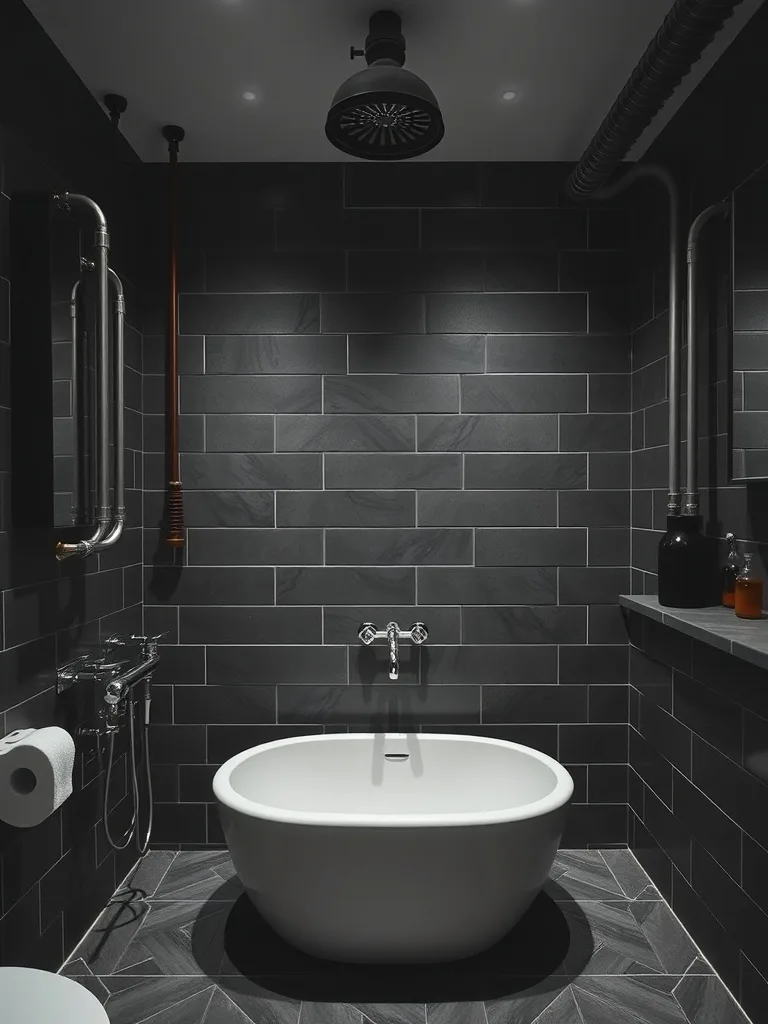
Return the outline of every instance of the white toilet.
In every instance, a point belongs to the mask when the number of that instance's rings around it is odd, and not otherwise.
[[[0,968],[0,1016],[3,1024],[93,1024],[109,1024],[109,1018],[96,997],[72,979],[37,969],[10,967]]]

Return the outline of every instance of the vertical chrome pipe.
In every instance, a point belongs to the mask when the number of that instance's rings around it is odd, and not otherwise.
[[[125,452],[124,429],[124,325],[125,311],[124,290],[119,276],[109,267],[109,280],[114,291],[113,380],[113,437],[114,491],[110,530],[106,537],[95,545],[95,550],[99,551],[107,549],[117,543],[123,532],[126,514],[125,505]]]
[[[687,325],[686,329],[687,349],[687,413],[686,488],[683,515],[697,516],[699,511],[698,470],[698,414],[697,391],[698,367],[698,347],[699,339],[697,299],[698,293],[698,250],[700,234],[705,225],[715,216],[727,214],[730,208],[729,201],[721,201],[703,210],[694,220],[689,230],[687,242]]]
[[[98,205],[86,196],[72,193],[54,196],[57,203],[64,209],[71,212],[82,208],[94,216],[96,223],[94,239],[94,269],[97,285],[97,398],[96,491],[95,530],[91,537],[76,543],[59,542],[55,548],[57,560],[62,560],[77,554],[86,556],[92,553],[96,544],[102,540],[108,530],[110,519],[109,496],[109,455],[108,438],[109,416],[108,402],[109,398],[109,319],[108,264],[109,238],[105,217]]]
[[[612,198],[639,180],[649,178],[658,182],[667,192],[669,212],[669,241],[668,245],[669,275],[668,377],[669,401],[669,449],[667,514],[672,516],[679,515],[682,503],[680,465],[680,378],[682,319],[682,277],[680,200],[679,189],[674,178],[666,168],[653,164],[636,164],[614,184],[604,187],[594,194],[592,198],[603,200]]]
[[[71,378],[70,408],[73,425],[73,457],[72,492],[72,525],[78,525],[82,514],[82,507],[80,503],[81,476],[80,469],[81,443],[78,414],[79,408],[79,386],[78,377],[80,370],[78,348],[79,344],[77,311],[78,295],[82,278],[78,278],[72,287],[70,301]]]

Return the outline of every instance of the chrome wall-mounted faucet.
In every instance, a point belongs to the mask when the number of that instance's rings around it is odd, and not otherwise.
[[[413,623],[409,630],[402,630],[396,622],[391,621],[384,630],[378,630],[372,622],[363,622],[358,630],[358,637],[365,645],[371,645],[376,639],[386,639],[389,646],[389,678],[397,681],[399,674],[399,640],[404,639],[409,639],[415,644],[421,646],[428,638],[428,630],[424,623],[419,622]]]

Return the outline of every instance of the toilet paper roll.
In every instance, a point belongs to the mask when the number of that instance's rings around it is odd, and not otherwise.
[[[53,726],[39,729],[16,730],[0,741],[0,820],[17,827],[31,827],[43,821],[71,795],[75,750],[73,738],[62,728]]]

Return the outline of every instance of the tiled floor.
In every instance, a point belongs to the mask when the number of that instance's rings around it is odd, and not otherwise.
[[[100,997],[113,1024],[432,1024],[743,1024],[745,1018],[629,851],[613,851],[565,851],[558,856],[545,891],[510,935],[486,954],[451,965],[386,967],[333,964],[303,955],[282,942],[265,924],[242,893],[226,852],[151,853],[140,866],[130,889],[118,894],[62,970]]]

